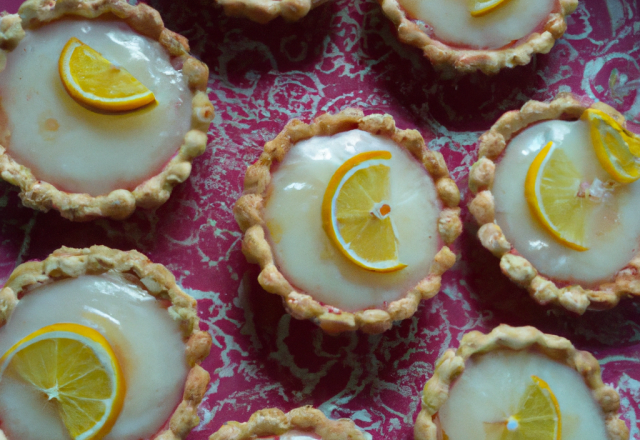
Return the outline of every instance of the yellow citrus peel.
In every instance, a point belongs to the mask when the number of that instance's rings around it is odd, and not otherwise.
[[[471,15],[475,17],[480,17],[485,15],[493,11],[499,7],[507,3],[510,0],[469,0],[469,4],[468,8]]]

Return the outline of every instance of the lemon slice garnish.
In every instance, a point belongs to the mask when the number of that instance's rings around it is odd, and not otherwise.
[[[610,116],[600,110],[588,109],[582,114],[581,118],[589,123],[591,137],[597,157],[601,165],[611,176],[616,181],[624,184],[634,182],[640,178],[640,137],[624,128]]]
[[[81,103],[98,109],[110,111],[123,111],[136,109],[155,101],[154,94],[125,69],[108,61],[101,54],[74,37],[67,42],[62,51],[59,60],[59,73],[63,84],[68,93],[75,99]]]
[[[585,231],[587,214],[593,207],[586,196],[579,196],[582,179],[581,175],[564,151],[553,146],[553,142],[549,142],[537,155],[530,166],[525,181],[525,197],[532,212],[543,227],[558,241],[570,248],[579,251],[586,251],[588,248]]]
[[[471,15],[475,17],[483,16],[494,10],[499,7],[507,3],[510,0],[469,0],[468,4],[468,8]]]
[[[548,384],[537,376],[531,376],[533,382],[527,387],[518,405],[517,411],[505,420],[499,422],[485,423],[485,440],[561,440],[562,420],[560,408],[557,399]]]
[[[78,324],[62,323],[48,326],[32,333],[16,343],[0,359],[1,377],[10,377],[42,393],[42,398],[55,402],[62,420],[72,438],[76,440],[97,440],[105,436],[114,425],[122,409],[126,392],[124,378],[114,352],[106,339],[97,330]]]
[[[402,269],[407,266],[398,261],[397,241],[391,218],[392,205],[389,200],[389,166],[384,162],[392,158],[389,151],[372,151],[356,155],[341,165],[331,178],[324,195],[322,206],[322,219],[324,229],[337,248],[351,261],[361,267],[375,272],[390,272]]]

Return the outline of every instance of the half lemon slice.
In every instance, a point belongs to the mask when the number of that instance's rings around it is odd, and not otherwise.
[[[137,109],[155,101],[155,96],[152,92],[125,69],[105,59],[101,54],[74,37],[67,42],[62,51],[58,63],[59,73],[63,84],[68,93],[79,102],[98,109],[110,111],[124,111]]]
[[[391,218],[392,205],[389,200],[389,167],[385,162],[392,158],[391,153],[387,151],[371,151],[358,154],[341,165],[331,178],[324,195],[322,206],[322,217],[323,227],[334,244],[350,261],[365,269],[378,272],[392,272],[402,269],[407,266],[399,262],[396,236]]]
[[[543,227],[559,242],[572,249],[579,251],[584,251],[588,250],[586,234],[586,220],[592,208],[587,196],[580,196],[582,177],[579,172],[564,151],[553,146],[553,142],[549,142],[537,155],[529,168],[525,181],[525,198],[531,211]]]
[[[62,323],[48,326],[32,333],[16,343],[0,359],[1,377],[9,377],[40,392],[43,398],[55,402],[62,420],[72,438],[76,440],[98,440],[105,436],[114,425],[122,409],[126,392],[123,374],[113,351],[107,340],[97,330],[78,324]]]
[[[483,16],[491,12],[501,6],[507,3],[510,0],[468,0],[468,7],[469,11],[472,16],[477,17]]]
[[[627,184],[640,179],[640,137],[624,128],[609,115],[597,109],[587,109],[580,118],[588,122],[592,141],[598,161],[613,179],[620,183]]]

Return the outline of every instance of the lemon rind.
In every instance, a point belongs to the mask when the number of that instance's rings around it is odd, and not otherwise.
[[[543,355],[578,372],[583,378],[585,384],[589,389],[594,400],[602,409],[608,440],[629,440],[629,430],[624,421],[619,418],[620,397],[613,387],[603,384],[600,367],[597,359],[589,352],[577,350],[568,339],[544,333],[533,327],[511,327],[502,323],[487,335],[475,330],[464,335],[457,350],[449,349],[436,361],[433,375],[427,380],[422,392],[421,408],[414,426],[414,440],[436,440],[443,437],[436,419],[438,411],[448,399],[450,390],[456,379],[464,373],[466,361],[472,357],[499,350],[526,351],[530,350]]]
[[[184,386],[183,399],[171,415],[167,425],[158,427],[163,430],[155,435],[153,439],[183,439],[200,422],[196,411],[207,390],[210,378],[209,373],[199,365],[208,356],[211,345],[211,336],[206,332],[199,330],[199,321],[196,300],[187,294],[177,285],[173,274],[162,265],[153,263],[144,255],[134,250],[126,252],[102,246],[92,246],[91,248],[79,249],[63,247],[55,251],[42,261],[33,261],[21,264],[13,271],[0,291],[0,327],[6,324],[22,296],[39,286],[70,278],[76,278],[86,274],[118,273],[130,279],[135,279],[137,284],[155,298],[171,302],[169,309],[170,316],[181,324],[182,336],[185,346],[186,360],[190,368]],[[0,439],[5,435],[0,428]]]
[[[595,286],[575,284],[559,287],[554,281],[539,273],[531,263],[520,255],[504,235],[499,225],[495,223],[495,204],[491,189],[495,173],[496,162],[513,136],[527,127],[538,122],[553,119],[578,120],[587,108],[595,108],[605,112],[624,127],[626,122],[621,114],[602,102],[591,104],[582,102],[570,93],[560,93],[554,100],[548,103],[529,101],[521,109],[505,113],[479,140],[478,160],[471,168],[469,176],[469,188],[472,194],[469,210],[479,225],[478,237],[484,247],[500,259],[500,269],[513,282],[526,289],[535,301],[542,305],[554,304],[577,314],[583,314],[587,309],[600,310],[612,308],[617,305],[623,297],[640,297],[640,254],[635,255],[627,265],[612,276],[611,280]]]
[[[394,321],[410,318],[416,311],[421,300],[433,297],[440,290],[442,274],[456,262],[455,254],[448,247],[460,234],[462,230],[459,205],[460,195],[458,188],[450,176],[442,155],[427,149],[423,137],[415,130],[398,130],[391,115],[376,114],[365,116],[360,109],[347,109],[334,115],[324,113],[308,125],[296,119],[290,121],[273,141],[267,142],[259,159],[246,170],[243,194],[233,207],[235,219],[244,233],[242,250],[249,261],[260,265],[261,271],[257,281],[267,291],[281,296],[287,312],[297,319],[309,319],[315,322],[327,333],[361,330],[366,333],[380,333],[389,329]],[[359,129],[374,134],[388,137],[422,163],[435,183],[437,194],[443,206],[438,221],[438,232],[443,244],[432,262],[429,273],[416,286],[404,293],[400,299],[387,304],[382,308],[372,308],[351,313],[330,305],[320,303],[313,298],[313,292],[301,292],[296,290],[276,266],[271,245],[267,239],[263,207],[271,178],[271,165],[275,162],[280,162],[295,143],[316,136],[329,136],[354,129]]]
[[[128,217],[138,208],[153,209],[165,203],[176,185],[183,182],[190,176],[192,160],[204,153],[207,143],[207,132],[214,116],[214,109],[206,93],[208,77],[208,67],[188,54],[189,46],[185,38],[165,28],[158,12],[145,4],[131,5],[125,0],[67,0],[63,2],[51,2],[47,0],[27,0],[21,6],[18,13],[1,16],[2,24],[0,34],[0,71],[4,68],[7,53],[15,48],[28,30],[58,20],[70,17],[94,19],[104,16],[114,16],[128,24],[136,32],[158,41],[171,57],[178,60],[193,96],[191,104],[192,111],[191,124],[183,139],[182,145],[176,145],[176,153],[159,173],[151,176],[132,190],[118,189],[107,194],[93,197],[87,194],[65,192],[46,182],[38,179],[28,167],[22,165],[6,153],[6,147],[0,144],[0,177],[21,189],[19,195],[25,206],[46,212],[52,209],[59,211],[62,216],[73,221],[84,221],[105,217],[121,220]]]
[[[390,19],[397,29],[398,39],[403,43],[414,46],[422,50],[424,56],[428,58],[435,68],[449,72],[468,73],[480,70],[486,74],[494,74],[503,68],[511,68],[516,66],[529,64],[533,56],[537,53],[545,54],[549,52],[557,39],[561,38],[566,29],[567,25],[565,17],[573,12],[577,8],[578,0],[557,0],[557,6],[549,15],[539,31],[533,32],[519,41],[515,46],[492,50],[472,49],[463,49],[450,46],[440,41],[434,36],[427,33],[419,22],[408,15],[397,0],[378,0],[386,16]]]
[[[365,440],[365,435],[358,429],[353,421],[345,418],[336,420],[328,419],[321,411],[310,406],[304,406],[292,410],[287,413],[275,408],[262,409],[252,414],[247,422],[241,423],[233,421],[229,421],[209,437],[209,440],[246,440],[269,436],[282,435],[289,431],[295,430],[315,433],[324,440]]]

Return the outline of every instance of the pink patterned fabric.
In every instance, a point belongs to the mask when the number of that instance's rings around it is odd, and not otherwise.
[[[307,122],[322,112],[336,112],[348,107],[362,107],[366,113],[390,113],[400,128],[417,128],[432,149],[442,151],[454,178],[466,197],[468,169],[476,159],[476,140],[504,111],[520,108],[528,99],[549,100],[559,91],[571,91],[586,98],[602,100],[624,113],[632,130],[640,133],[640,6],[636,0],[583,0],[569,20],[568,31],[548,55],[537,56],[530,65],[503,71],[491,78],[481,74],[442,79],[418,50],[399,43],[389,21],[374,1],[338,0],[319,7],[298,23],[288,24],[279,19],[265,26],[223,16],[220,10],[193,2],[158,0],[149,3],[160,11],[168,27],[189,37],[192,51],[211,67],[209,95],[217,110],[206,154],[195,161],[191,178],[175,190],[168,203],[154,212],[139,211],[126,221],[101,220],[74,225],[53,212],[45,214],[22,207],[15,187],[0,182],[0,280],[5,280],[17,264],[32,259],[41,259],[62,245],[78,247],[102,244],[121,249],[135,248],[172,270],[185,290],[198,299],[203,326],[213,337],[212,354],[203,365],[212,375],[211,385],[200,413],[202,424],[189,435],[189,440],[204,440],[228,420],[246,421],[252,412],[270,406],[286,410],[312,404],[332,418],[348,417],[375,439],[411,439],[423,385],[432,372],[435,360],[449,347],[457,347],[461,335],[470,330],[488,331],[498,324],[534,325],[543,331],[567,337],[580,349],[590,350],[601,362],[604,381],[621,392],[622,414],[635,440],[640,440],[640,300],[625,300],[613,310],[576,316],[560,310],[541,307],[500,273],[497,259],[479,245],[469,214],[464,207],[465,232],[454,247],[461,260],[445,275],[441,293],[421,305],[416,315],[381,335],[369,336],[358,333],[328,336],[309,322],[296,320],[284,313],[280,299],[263,291],[256,282],[258,268],[246,262],[240,250],[241,234],[230,210],[241,193],[245,167],[257,159],[265,142],[273,138],[288,120],[295,117]],[[16,12],[18,0],[3,0],[1,8]]]

